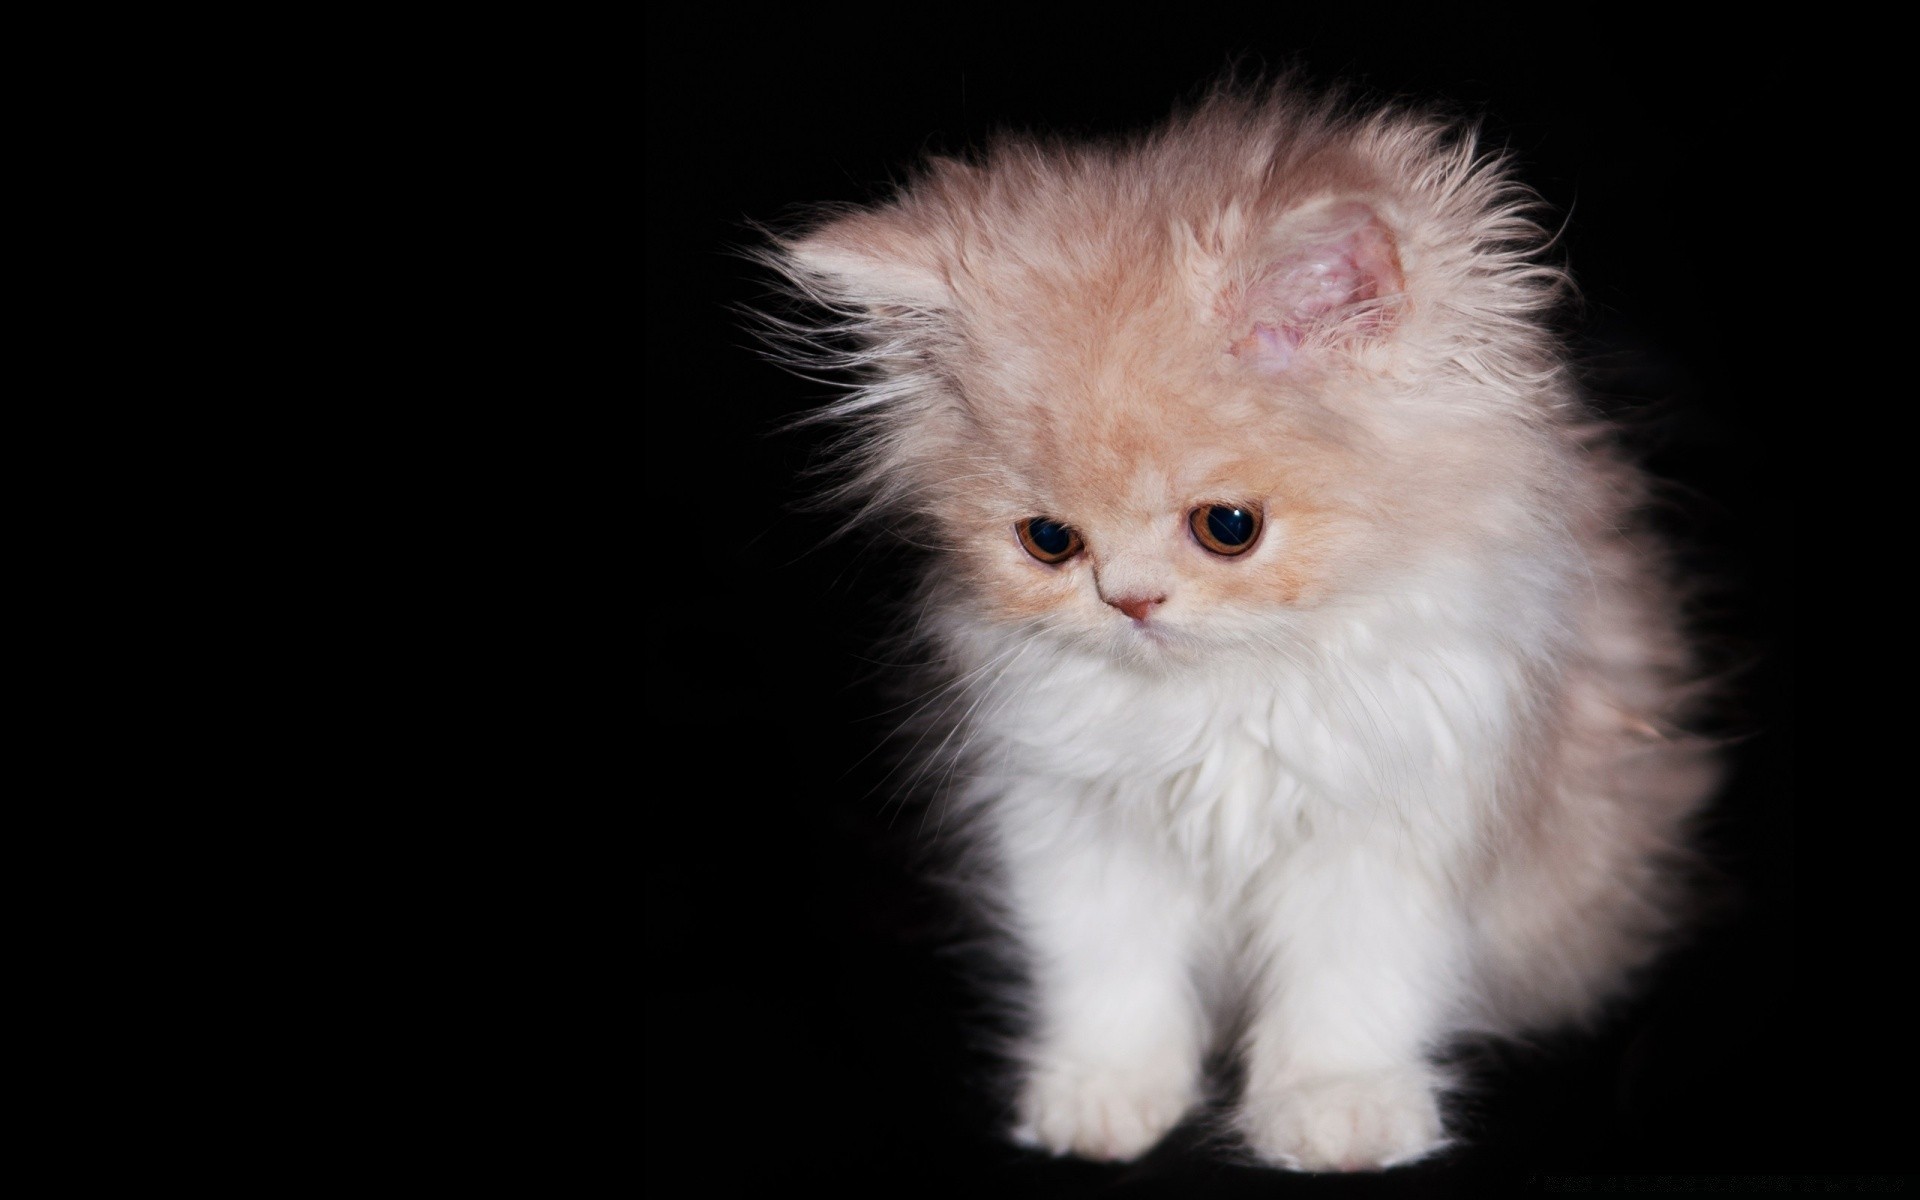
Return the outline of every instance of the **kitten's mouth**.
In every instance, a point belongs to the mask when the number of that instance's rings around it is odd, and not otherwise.
[[[1132,628],[1128,634],[1122,635],[1129,638],[1130,643],[1136,644],[1141,640],[1160,646],[1172,648],[1181,642],[1179,632],[1165,623],[1148,618],[1128,621]]]
[[[1106,655],[1112,660],[1156,675],[1164,671],[1185,669],[1204,653],[1203,646],[1188,633],[1171,624],[1150,620],[1126,622],[1132,628],[1112,630],[1105,648]]]

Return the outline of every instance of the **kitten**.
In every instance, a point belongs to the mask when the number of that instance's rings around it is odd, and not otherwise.
[[[1008,136],[974,160],[938,159],[883,205],[836,213],[767,256],[832,318],[807,336],[858,384],[830,413],[850,426],[845,490],[872,516],[935,546],[916,634],[940,662],[934,737],[973,845],[994,866],[991,904],[1033,982],[1016,1132],[1026,1144],[1102,1160],[1140,1156],[1197,1104],[1207,1055],[1231,1045],[1245,1067],[1236,1128],[1263,1161],[1308,1171],[1380,1168],[1422,1159],[1446,1143],[1436,1052],[1465,1034],[1512,1033],[1581,1017],[1648,956],[1677,900],[1672,859],[1715,774],[1704,745],[1677,733],[1694,679],[1660,552],[1633,515],[1643,488],[1582,402],[1544,317],[1561,292],[1523,190],[1461,130],[1408,111],[1361,112],[1279,88],[1257,96],[1223,90],[1146,137],[1082,145]]]

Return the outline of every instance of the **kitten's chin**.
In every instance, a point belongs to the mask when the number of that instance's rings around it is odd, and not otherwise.
[[[1094,636],[1080,640],[1083,648],[1117,665],[1152,674],[1215,672],[1266,655],[1287,654],[1286,644],[1297,636],[1297,629],[1289,623],[1270,622],[1254,625],[1208,622],[1195,629],[1169,621],[1117,622],[1097,630]]]
[[[1194,663],[1204,658],[1205,645],[1201,640],[1165,622],[1150,620],[1144,621],[1128,621],[1124,626],[1110,629],[1102,640],[1104,651],[1111,657],[1132,666],[1162,670]]]

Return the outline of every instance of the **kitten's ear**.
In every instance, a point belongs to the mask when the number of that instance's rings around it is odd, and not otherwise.
[[[1313,353],[1385,337],[1395,322],[1404,300],[1404,285],[1396,239],[1386,223],[1367,205],[1347,200],[1284,223],[1260,249],[1260,261],[1232,310],[1236,318],[1231,353],[1267,372],[1286,371]]]
[[[937,309],[950,306],[952,293],[927,237],[901,212],[882,209],[848,213],[786,244],[788,260],[798,276],[833,299],[875,309],[903,306],[914,309]]]

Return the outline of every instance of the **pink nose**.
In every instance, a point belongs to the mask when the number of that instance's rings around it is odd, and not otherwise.
[[[1137,621],[1146,619],[1152,609],[1166,600],[1166,595],[1156,597],[1129,596],[1108,599],[1106,602]]]

